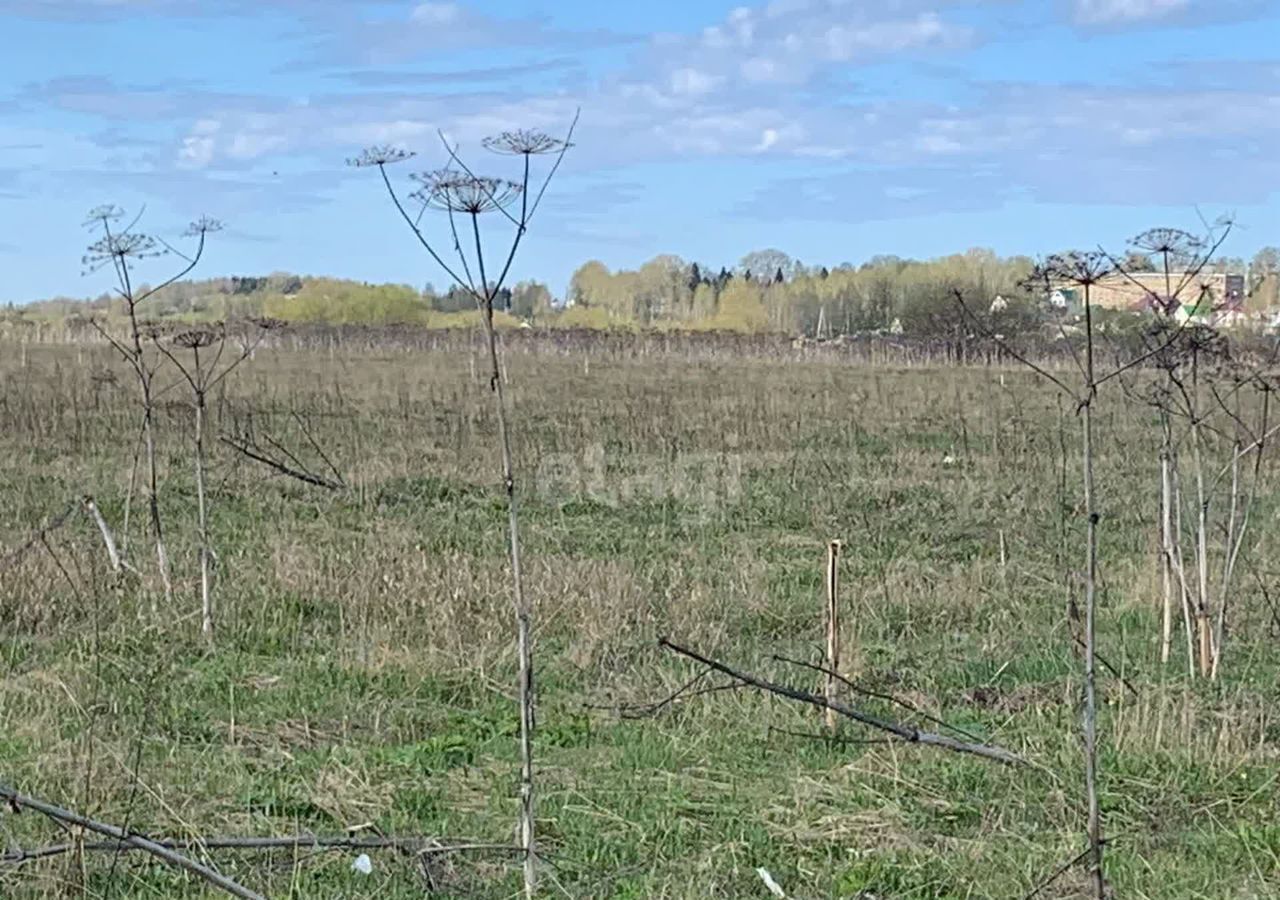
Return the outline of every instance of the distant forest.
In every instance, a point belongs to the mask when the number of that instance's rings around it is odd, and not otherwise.
[[[878,255],[859,265],[808,266],[777,250],[754,251],[732,266],[713,267],[666,254],[656,257],[635,270],[612,270],[596,260],[585,263],[573,275],[563,296],[557,297],[546,284],[525,280],[503,290],[498,299],[500,325],[607,329],[708,330],[826,337],[841,334],[889,333],[924,336],[950,333],[961,314],[954,299],[958,289],[971,310],[999,318],[999,331],[1009,333],[1041,326],[1049,311],[1020,287],[1034,266],[1030,257],[1001,257],[990,249],[978,249],[925,261]],[[198,322],[264,316],[292,323],[309,323],[465,327],[478,323],[474,300],[465,290],[369,283],[275,272],[271,275],[182,281],[162,289],[145,302],[150,319]],[[33,323],[90,317],[112,319],[120,310],[110,294],[91,299],[55,298],[0,310],[0,321]],[[1266,247],[1251,260],[1223,258],[1214,261],[1213,270],[1247,274],[1251,288],[1248,306],[1256,311],[1280,308],[1280,250]],[[1125,262],[1134,272],[1150,268],[1150,260],[1134,255]]]

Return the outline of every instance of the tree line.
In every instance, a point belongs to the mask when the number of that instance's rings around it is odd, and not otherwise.
[[[1033,269],[1033,260],[1024,256],[1003,257],[985,247],[923,261],[882,254],[857,265],[809,266],[776,249],[753,251],[731,266],[712,266],[665,253],[634,269],[612,269],[593,259],[575,270],[561,298],[544,283],[530,279],[499,288],[494,301],[498,324],[605,329],[658,329],[786,334],[819,338],[839,335],[887,333],[927,337],[950,334],[960,325],[954,297],[958,290],[975,309],[989,310],[1003,334],[1036,328],[1044,322],[1048,309],[1021,288]],[[183,281],[162,288],[151,300],[148,314],[155,319],[197,322],[261,316],[292,323],[356,325],[404,324],[431,327],[470,327],[478,322],[473,295],[456,285],[442,291],[430,285],[380,284],[279,272],[263,276],[239,276]],[[1250,260],[1224,258],[1214,261],[1214,270],[1248,275],[1251,308],[1280,308],[1280,249],[1266,246]],[[110,315],[113,297],[105,294],[90,300],[56,298],[9,309],[3,317],[12,322]],[[1126,268],[1138,273],[1149,260],[1126,260]]]

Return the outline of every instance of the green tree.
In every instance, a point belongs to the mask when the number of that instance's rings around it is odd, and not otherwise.
[[[761,332],[768,326],[768,313],[764,303],[760,286],[745,280],[735,280],[720,294],[718,310],[710,325],[717,329],[744,332]]]
[[[511,290],[511,313],[532,323],[546,316],[552,309],[552,297],[550,291],[545,284],[531,280],[518,282]]]

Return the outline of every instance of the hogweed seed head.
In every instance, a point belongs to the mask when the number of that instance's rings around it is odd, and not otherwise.
[[[106,204],[91,209],[86,215],[84,223],[86,227],[95,227],[110,221],[118,220],[124,216],[124,210],[113,204]]]
[[[202,237],[208,234],[218,232],[223,230],[225,226],[221,221],[205,216],[201,216],[200,218],[190,223],[184,232],[184,236],[191,237]]]
[[[347,164],[353,167],[362,168],[378,166],[379,167],[404,161],[416,155],[411,151],[389,145],[376,145],[364,149],[355,157],[347,159]]]
[[[1087,286],[1096,284],[1115,272],[1115,263],[1111,256],[1101,251],[1071,251],[1049,256],[1037,266],[1032,277],[1037,280],[1051,282],[1064,282],[1081,286]]]
[[[478,214],[504,208],[522,193],[522,185],[504,179],[471,175],[446,169],[412,176],[423,186],[410,196],[427,206],[455,213]]]
[[[1134,249],[1149,255],[1168,255],[1179,260],[1191,258],[1203,251],[1205,245],[1203,239],[1182,230],[1174,228],[1160,227],[1150,229],[1130,239],[1129,244]]]
[[[192,350],[204,348],[213,345],[223,336],[211,329],[199,328],[178,333],[172,339],[173,343],[183,348]]]
[[[530,156],[557,153],[571,146],[564,140],[557,138],[538,130],[520,129],[512,131],[505,131],[497,135],[486,137],[482,142],[483,146],[493,152],[508,155]]]
[[[104,235],[88,247],[82,261],[87,273],[95,272],[109,263],[120,265],[128,265],[131,260],[138,260],[165,255],[168,251],[154,238],[146,234],[125,232],[121,234]]]

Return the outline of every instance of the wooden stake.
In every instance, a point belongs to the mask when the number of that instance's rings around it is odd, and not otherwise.
[[[826,667],[828,671],[825,686],[825,696],[829,705],[837,702],[837,680],[835,674],[839,672],[840,658],[838,587],[838,559],[841,547],[841,540],[831,540],[828,545],[826,568],[826,624],[827,636]],[[836,727],[836,711],[828,706],[825,713],[827,728],[833,732]]]

